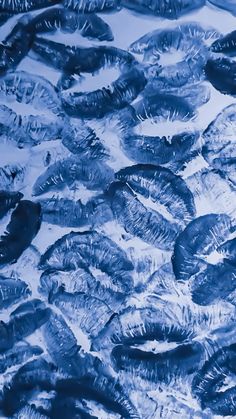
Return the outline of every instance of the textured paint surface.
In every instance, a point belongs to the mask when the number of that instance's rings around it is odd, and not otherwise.
[[[236,150],[236,0],[0,0],[0,418],[45,419],[77,418],[104,419],[212,419],[236,417]]]

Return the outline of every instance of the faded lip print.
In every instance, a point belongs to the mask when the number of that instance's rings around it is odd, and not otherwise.
[[[104,419],[207,419],[236,417],[236,322],[236,151],[236,1],[228,0],[0,0],[0,418],[51,419],[69,418]]]

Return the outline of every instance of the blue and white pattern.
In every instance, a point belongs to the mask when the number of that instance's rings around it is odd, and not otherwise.
[[[211,419],[236,417],[236,146],[236,0],[0,0],[0,418],[21,419]]]

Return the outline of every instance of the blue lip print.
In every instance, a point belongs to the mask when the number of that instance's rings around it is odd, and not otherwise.
[[[69,396],[65,396],[58,392],[56,397],[52,400],[52,405],[50,411],[50,418],[55,419],[59,417],[61,415],[66,418],[73,417],[80,417],[86,419],[97,419],[97,416],[92,415],[91,412],[90,408],[86,406],[86,404],[84,400],[78,400],[77,398],[73,398]]]
[[[225,214],[207,214],[207,215],[199,217],[192,221],[188,225],[182,233],[180,233],[175,243],[174,251],[172,259],[173,269],[177,280],[188,280],[193,275],[197,274],[201,269],[206,267],[207,259],[211,252],[215,251],[221,243],[227,240],[231,233],[235,231],[235,228],[229,216]]]
[[[142,70],[135,68],[127,72],[124,72],[117,80],[111,83],[111,85],[91,92],[68,93],[66,92],[62,93],[62,102],[65,112],[69,115],[74,117],[89,118],[103,118],[105,115],[124,108],[134,100],[144,88],[146,84],[146,79]]]
[[[70,9],[75,10],[81,13],[88,13],[105,12],[115,11],[120,9],[120,0],[63,0],[63,4],[65,8],[69,8]]]
[[[30,299],[32,300],[28,300],[20,305],[13,311],[11,312],[10,317],[14,317],[16,315],[22,315],[32,313],[36,312],[35,311],[35,310],[44,308],[44,304],[38,299]]]
[[[148,51],[145,55],[145,61],[147,61],[149,68],[147,71],[149,82],[147,86],[149,89],[153,88],[157,92],[163,91],[167,93],[171,90],[176,90],[188,86],[188,83],[194,84],[205,80],[205,76],[204,71],[207,60],[202,52],[199,60],[194,63],[188,63],[188,61],[181,61],[180,63],[166,66],[167,67],[157,67],[158,63],[151,64],[149,60],[149,55],[153,55],[153,51]],[[195,47],[199,50],[197,46]]]
[[[37,38],[34,42],[33,46],[33,50],[36,55],[47,64],[69,74],[92,73],[96,71],[100,71],[105,68],[117,68],[121,71],[121,75],[109,86],[89,92],[72,92],[62,91],[61,96],[63,108],[67,114],[74,117],[89,118],[102,118],[107,114],[123,108],[131,103],[145,87],[146,81],[142,68],[135,67],[130,69],[136,62],[132,54],[114,47],[106,47],[106,46],[87,48],[75,47],[67,47],[62,44],[57,43],[44,39]],[[66,78],[62,83],[61,87],[68,83],[70,88],[73,78]]]
[[[175,175],[168,169],[156,166],[139,164],[122,169],[115,175],[117,179],[127,183],[134,191],[155,202],[164,205],[173,217],[174,219],[189,220],[195,215],[195,208],[193,195],[181,177]]]
[[[219,263],[216,265],[207,264],[200,272],[196,274],[192,281],[190,288],[192,296],[192,300],[196,303],[200,305],[207,305],[215,302],[221,299],[225,300],[228,295],[235,290],[236,286],[235,276],[236,274],[236,268],[229,263],[225,262],[223,263]]]
[[[7,213],[10,209],[15,207],[23,197],[23,194],[20,192],[10,192],[2,190],[2,192],[0,189],[0,218],[3,218]]]
[[[72,372],[74,368],[72,365],[73,361],[77,354],[80,348],[77,344],[77,340],[74,335],[70,328],[65,321],[63,317],[54,313],[51,313],[49,321],[45,325],[43,329],[43,334],[46,344],[47,349],[53,361],[56,362],[59,367],[66,372]]]
[[[62,119],[54,116],[49,114],[46,117],[42,115],[25,115],[21,116],[5,105],[0,105],[0,136],[6,137],[8,142],[19,148],[30,148],[38,145],[42,142],[55,140],[60,137],[62,129]]]
[[[114,177],[112,169],[104,163],[99,161],[92,161],[88,162],[72,156],[60,161],[60,160],[48,167],[48,168],[36,181],[33,187],[33,193],[35,197],[50,191],[58,191],[62,190],[67,186],[71,188],[76,181],[84,185],[89,189],[94,190],[105,189],[108,184],[112,181]]]
[[[113,313],[113,312],[106,303],[96,296],[90,296],[85,293],[77,292],[79,293],[68,293],[62,290],[62,291],[59,290],[57,294],[55,294],[50,298],[50,302],[60,309],[60,310],[70,321],[80,327],[83,332],[91,337],[96,336],[99,332],[106,324],[109,320]]]
[[[43,349],[42,349],[38,346],[32,346],[29,344],[22,342],[18,343],[13,349],[11,349],[0,355],[0,372],[3,373],[13,366],[19,365],[26,362],[29,359],[35,356],[41,355],[43,353]]]
[[[204,0],[170,0],[167,6],[164,0],[152,0],[148,2],[145,0],[121,0],[121,5],[130,9],[136,12],[149,15],[153,15],[169,19],[177,19],[182,16],[195,10],[205,5],[205,0]]]
[[[200,134],[196,132],[185,132],[174,135],[171,139],[167,136],[160,137],[144,135],[136,133],[136,128],[142,130],[142,123],[146,121],[154,123],[158,126],[158,122],[171,121],[181,121],[186,123],[190,120],[194,120],[196,116],[195,106],[189,103],[185,98],[177,96],[174,94],[151,94],[144,95],[144,98],[132,105],[136,115],[126,121],[123,122],[124,127],[122,133],[121,145],[125,153],[130,159],[140,163],[145,163],[157,165],[167,164],[170,169],[174,171],[183,169],[186,164],[195,157],[198,151],[194,149]]]
[[[236,107],[235,104],[232,104],[223,109],[222,112],[217,115],[214,121],[213,120],[204,132],[203,135],[205,141],[209,141],[209,138],[212,137],[213,141],[213,145],[214,145],[220,137],[223,141],[224,136],[227,140],[230,138],[234,135],[234,131],[236,124],[236,119],[234,116],[235,111]],[[227,145],[226,143],[225,146]]]
[[[87,269],[86,264],[80,255],[76,250],[74,244],[73,237],[75,233],[70,235],[65,237],[65,236],[58,240],[47,249],[45,253],[41,257],[39,267],[41,269],[45,269],[49,268],[63,270],[71,270],[76,269],[79,267]]]
[[[235,159],[234,144],[234,133],[236,129],[235,104],[232,104],[223,109],[221,113],[217,115],[216,119],[212,121],[203,134],[203,140],[202,155],[206,160],[213,168],[218,170],[235,183],[234,176]]]
[[[17,191],[18,193],[18,185],[22,185],[22,184],[24,180],[25,172],[25,167],[20,164],[10,164],[2,167],[0,167],[0,189],[3,191],[11,192],[12,191]]]
[[[172,29],[158,29],[150,32],[146,34],[137,40],[132,43],[129,48],[131,52],[140,54],[147,50],[151,48],[155,48],[159,53],[163,53],[168,51],[172,47],[179,48],[179,42],[183,40],[183,37],[186,37],[190,43],[192,39],[198,39],[201,41],[206,41],[220,37],[220,33],[214,28],[202,26],[195,22],[187,22],[177,26]]]
[[[53,224],[58,225],[62,227],[73,227],[94,226],[98,226],[103,224],[113,219],[114,218],[109,204],[106,199],[102,197],[93,198],[84,205],[80,200],[76,201],[61,198],[61,199],[52,198],[38,201],[40,203],[42,212],[42,221]]]
[[[181,32],[173,30],[164,30],[158,37],[156,45],[144,51],[144,56],[143,61],[151,66],[155,66],[160,65],[159,75],[156,77],[154,72],[154,80],[151,79],[151,83],[155,88],[157,92],[160,89],[176,88],[198,82],[204,79],[204,65],[205,65],[209,54],[204,43],[197,39],[194,42],[191,40]],[[169,55],[174,48],[176,52],[184,57],[172,64],[165,64],[165,54]],[[159,65],[159,59],[163,59],[162,60]]]
[[[233,386],[224,390],[224,383],[227,379],[227,376],[231,376],[235,374],[235,361],[236,347],[234,343],[232,345],[221,348],[208,360],[198,372],[195,377],[192,384],[192,391],[194,395],[198,397],[203,408],[208,407],[214,414],[222,416],[235,415],[235,386]]]
[[[111,354],[115,367],[119,371],[125,371],[133,376],[138,376],[145,380],[155,383],[165,383],[167,385],[181,377],[189,376],[193,374],[202,362],[202,357],[204,360],[204,350],[199,343],[196,342],[191,344],[181,345],[174,349],[161,353],[157,353],[142,351],[142,350],[126,346],[117,346],[113,349]]]
[[[0,276],[0,290],[1,294],[0,301],[0,307],[1,309],[6,308],[14,304],[22,299],[27,298],[30,294],[31,296],[31,292],[29,288],[26,283],[20,280],[2,277],[2,279]]]
[[[217,305],[213,304],[206,307],[195,305],[191,301],[187,306],[183,304],[178,304],[160,300],[157,298],[153,300],[153,305],[139,309],[134,307],[129,307],[121,311],[117,315],[113,315],[105,327],[101,331],[96,338],[93,339],[91,349],[97,351],[105,351],[110,350],[116,345],[132,346],[146,351],[145,345],[148,344],[148,349],[152,348],[153,342],[157,341],[160,346],[163,342],[167,343],[178,344],[191,344],[193,340],[201,339],[202,334],[216,329],[223,325],[230,325],[233,327],[235,309],[230,305],[224,305],[224,303]]]
[[[3,390],[2,401],[2,409],[6,416],[11,416],[15,413],[17,414],[18,410],[22,409],[27,403],[36,393],[35,389],[43,391],[43,390],[50,391],[53,387],[53,381],[57,376],[55,371],[56,369],[53,364],[49,363],[41,357],[39,357],[22,365],[13,377],[8,385],[4,386]]]
[[[91,158],[103,159],[108,158],[108,151],[103,144],[100,138],[96,134],[94,130],[80,120],[76,119],[77,120],[71,120],[70,123],[66,124],[61,133],[62,139],[62,143],[71,153],[85,156]]]
[[[205,69],[206,76],[215,89],[219,90],[223,94],[232,95],[233,97],[236,93],[236,85],[235,81],[236,65],[234,61],[223,57],[224,58],[212,59],[208,60],[206,64]]]
[[[170,311],[167,309],[168,317],[163,312],[164,305],[161,302],[159,309],[150,307],[138,309],[133,307],[124,309],[120,314],[114,315],[96,338],[92,342],[92,349],[97,351],[102,349],[111,348],[115,345],[123,344],[126,345],[135,345],[142,344],[148,341],[163,341],[179,343],[185,342],[195,336],[195,333],[189,325],[180,322],[176,321],[174,312]]]
[[[230,56],[232,55],[233,57],[236,53],[236,31],[233,31],[214,41],[210,48],[212,52],[217,53],[222,53]]]
[[[146,242],[160,249],[170,251],[179,231],[179,227],[177,224],[166,219],[158,212],[150,208],[146,208],[128,185],[122,182],[118,182],[111,185],[107,193],[108,197],[111,202],[111,207],[114,215],[117,220],[124,228],[127,232],[142,239]]]
[[[229,260],[234,266],[236,263],[236,239],[231,239],[233,240],[229,240],[224,243],[217,248],[217,252],[219,252],[223,256],[225,260]]]
[[[223,109],[209,125],[206,129],[203,134],[204,140],[205,142],[209,141],[210,137],[212,138],[213,142],[212,147],[216,141],[216,146],[219,147],[217,141],[217,140],[225,138],[226,141],[230,138],[234,136],[234,131],[236,128],[236,124],[235,111],[236,107],[235,104],[231,104]],[[223,144],[226,148],[227,151],[227,144]]]
[[[184,88],[180,90],[182,91],[175,93],[182,97],[187,101],[196,109],[207,103],[210,99],[211,93],[210,94],[210,89],[208,85],[199,83],[196,83],[189,87]]]
[[[175,120],[187,121],[195,116],[194,110],[192,108],[183,98],[172,95],[159,94],[155,94],[152,96],[145,97],[134,105],[137,117],[141,120],[144,120],[150,118],[154,119],[159,117],[163,117],[163,113],[169,115],[169,119],[174,121]]]
[[[162,137],[154,136],[136,135],[131,129],[129,132],[125,133],[122,139],[122,147],[126,155],[133,161],[143,163],[157,165],[164,165],[168,164],[174,170],[179,169],[187,163],[192,157],[192,148],[199,136],[197,133],[190,133],[186,132],[179,134],[173,136],[170,140],[164,136]]]
[[[227,1],[221,0],[208,0],[209,2],[210,3],[219,8],[230,12],[231,13],[235,16],[236,14],[236,6],[234,0],[225,0]]]
[[[100,374],[103,368],[102,362],[96,357],[90,354],[84,353],[81,348],[77,343],[77,339],[69,326],[64,319],[64,317],[53,312],[51,312],[50,319],[43,327],[43,334],[46,344],[47,349],[53,361],[58,365],[64,376],[71,377],[77,377],[91,374],[91,372]],[[57,381],[53,379],[52,384],[53,386],[57,385]]]
[[[26,337],[32,334],[36,330],[42,326],[49,319],[50,311],[51,310],[43,306],[40,308],[36,308],[34,311],[19,313],[13,316],[8,323],[1,321],[0,334],[0,352],[4,352],[9,349],[13,347],[16,342],[22,341]]]
[[[219,38],[222,35],[213,28],[204,27],[192,22],[184,23],[173,28],[155,30],[145,35],[130,45],[130,51],[139,54],[143,54],[143,62],[147,67],[146,72],[148,79],[148,84],[145,91],[151,94],[152,91],[175,94],[178,96],[184,96],[182,93],[183,89],[191,90],[195,89],[195,85],[200,84],[205,78],[204,67],[209,57],[208,43],[212,40]]]
[[[27,403],[21,408],[20,408],[14,416],[17,417],[28,417],[42,419],[47,419],[48,417],[48,416],[41,413],[41,409],[37,408],[36,408],[34,404],[27,404]]]
[[[30,49],[33,41],[33,35],[30,30],[29,25],[30,20],[27,16],[23,16],[17,23],[12,30],[7,36],[1,43],[0,48],[0,76],[4,75],[7,71],[11,70],[17,67],[21,60],[26,56]],[[24,42],[21,42],[23,38]]]
[[[17,113],[9,107],[4,105],[0,105],[0,117],[1,135],[6,136],[9,142],[15,144],[20,148],[31,147],[39,144],[43,141],[48,141],[53,140],[59,137],[62,130],[63,124],[65,117],[61,109],[61,105],[60,100],[54,87],[50,82],[43,78],[23,71],[17,71],[14,73],[10,73],[1,79],[0,84],[0,99],[10,106],[14,101],[29,106],[29,111],[34,113],[22,115]],[[47,118],[40,114],[36,116],[34,112],[41,113],[47,109]]]
[[[90,297],[94,297],[101,301],[113,310],[119,310],[126,299],[126,295],[121,292],[115,292],[114,289],[108,287],[107,284],[103,284],[101,279],[96,279],[88,269],[78,268],[73,271],[57,271],[59,270],[48,269],[41,274],[40,281],[39,292],[45,296],[49,301],[53,300],[54,296],[67,295],[73,297],[73,294],[81,295],[85,295]]]
[[[23,0],[5,0],[0,6],[0,11],[4,11],[14,13],[14,14],[26,12],[43,8],[55,5],[55,4],[60,3],[60,0],[33,0],[27,1]]]
[[[195,88],[195,85],[199,83],[205,79],[204,71],[204,67],[209,57],[209,53],[207,45],[208,41],[220,38],[220,33],[213,28],[203,27],[194,22],[184,23],[172,29],[160,29],[150,32],[131,44],[130,51],[136,53],[144,55],[143,62],[151,67],[146,69],[146,73],[149,80],[145,91],[152,96],[154,91],[160,93],[160,91],[174,93],[178,96],[186,97],[182,92],[183,87],[190,91],[193,89],[192,97],[198,96],[199,98],[196,103],[197,107],[200,103],[204,104],[206,99],[204,99],[204,90],[199,94],[199,85]],[[176,51],[176,61],[168,61],[169,55]],[[203,88],[200,84],[202,90]]]
[[[63,8],[53,8],[45,11],[38,15],[32,19],[31,24],[32,29],[36,34],[43,33],[55,33],[58,29],[64,33],[73,33],[77,31],[83,36],[90,39],[97,39],[101,41],[113,41],[114,39],[110,26],[102,19],[98,16],[94,14],[80,14],[71,10],[67,10]]]
[[[88,375],[86,375],[80,379],[71,379],[59,380],[57,384],[56,389],[62,393],[63,397],[70,394],[86,400],[93,400],[103,405],[105,410],[102,414],[111,412],[116,413],[127,419],[142,419],[129,397],[119,383],[112,378],[100,375],[98,376]]]
[[[60,100],[56,91],[53,85],[49,81],[42,77],[36,76],[30,73],[23,71],[16,71],[13,73],[9,73],[4,77],[0,79],[0,99],[6,101],[6,103],[11,104],[14,100],[20,103],[30,105],[37,110],[46,110],[58,116],[63,116],[61,109],[61,105]]]
[[[122,290],[131,290],[132,286],[132,277],[133,265],[127,257],[125,252],[110,239],[103,235],[94,231],[90,231],[81,233],[72,232],[64,236],[47,249],[46,253],[41,257],[40,266],[41,269],[49,267],[60,269],[70,269],[72,270],[78,267],[93,267],[100,270],[110,278],[111,283],[113,283]],[[68,255],[68,251],[71,257],[67,259]]]
[[[200,82],[195,83],[189,86],[187,84],[181,87],[181,90],[177,87],[175,81],[172,87],[171,85],[167,86],[166,83],[164,88],[160,77],[159,77],[155,79],[150,79],[145,89],[145,96],[152,96],[154,91],[159,91],[160,89],[165,92],[171,95],[174,95],[181,98],[191,106],[193,110],[196,110],[203,105],[207,103],[210,99],[211,94],[209,86]]]
[[[115,47],[107,46],[88,47],[88,48],[73,46],[72,47],[46,39],[37,37],[34,41],[32,49],[38,58],[46,64],[52,67],[72,74],[89,73],[93,73],[103,68],[116,67],[121,69],[128,68],[136,62],[132,54],[128,52]]]
[[[88,269],[79,268],[73,271],[75,272],[67,271],[62,271],[50,268],[45,270],[42,274],[40,278],[40,284],[39,291],[47,297],[51,294],[58,291],[58,289],[62,289],[66,291],[71,293],[78,292],[83,292],[87,293],[90,288],[93,289],[93,283],[96,290],[96,280],[92,274],[90,273]]]
[[[10,222],[6,228],[6,233],[0,237],[0,265],[4,265],[10,263],[15,262],[21,255],[30,245],[32,241],[38,232],[40,228],[41,220],[41,209],[40,205],[26,200],[21,200],[18,204],[15,210],[13,211]]]

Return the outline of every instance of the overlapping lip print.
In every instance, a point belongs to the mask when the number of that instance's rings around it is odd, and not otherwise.
[[[236,256],[235,157],[236,110],[235,99],[235,3],[230,0],[47,0],[2,0],[0,4],[0,381],[0,417],[56,419],[60,417],[102,419],[212,418],[236,415],[235,355]]]

